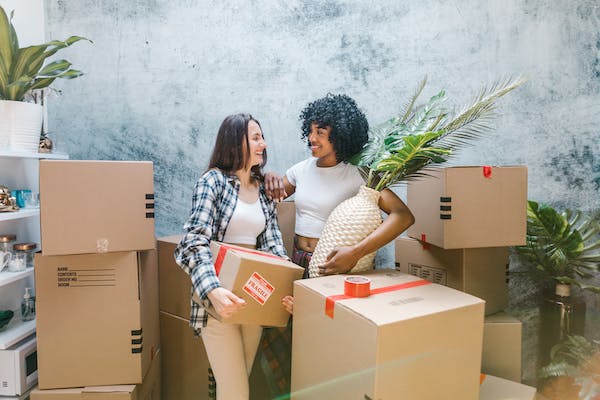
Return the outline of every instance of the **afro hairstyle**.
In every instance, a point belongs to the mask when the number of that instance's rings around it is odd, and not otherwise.
[[[299,118],[302,122],[302,132],[301,137],[308,141],[312,123],[316,123],[320,127],[331,126],[331,133],[328,140],[333,144],[337,162],[347,161],[362,150],[363,146],[367,143],[369,126],[365,115],[358,107],[355,101],[347,95],[341,94],[336,95],[329,93],[324,97],[316,100],[308,104],[301,112]]]

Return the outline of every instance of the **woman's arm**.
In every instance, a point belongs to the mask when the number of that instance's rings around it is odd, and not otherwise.
[[[282,177],[272,172],[265,173],[265,187],[267,195],[269,198],[277,201],[281,201],[295,193],[295,186],[291,184],[286,176]]]
[[[408,208],[396,194],[388,189],[382,190],[378,205],[381,210],[388,214],[387,218],[383,222],[377,229],[356,245],[340,247],[334,250],[328,255],[327,262],[318,267],[320,275],[328,275],[348,272],[357,262],[362,257],[377,250],[397,237],[414,223],[414,217]]]

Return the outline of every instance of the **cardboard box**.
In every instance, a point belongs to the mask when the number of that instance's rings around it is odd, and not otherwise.
[[[193,400],[208,400],[209,387],[208,374],[210,366],[201,337],[196,337],[189,325],[189,316],[184,318],[162,311],[160,311],[160,331],[162,344],[161,348],[162,364],[162,399]]]
[[[282,307],[281,300],[284,296],[293,294],[293,281],[301,279],[304,269],[293,263],[271,254],[213,241],[210,244],[214,262],[221,285],[245,300],[247,304],[244,309],[235,313],[230,317],[222,319],[211,306],[207,310],[210,314],[224,323],[246,324],[285,327],[291,315]]]
[[[295,201],[284,201],[277,204],[278,224],[283,238],[284,246],[289,257],[291,258],[293,251],[293,245],[295,233]]]
[[[509,258],[508,248],[502,247],[445,250],[439,247],[410,238],[400,237],[395,240],[395,254],[396,268],[402,272],[411,274],[427,280],[469,293],[486,301],[485,309],[486,315],[492,314],[503,310],[508,305],[508,293],[507,274]]]
[[[180,317],[188,320],[190,316],[190,311],[191,279],[175,261],[174,254],[176,246],[184,235],[174,235],[157,239],[159,279],[159,300],[160,310]]]
[[[36,253],[35,268],[36,292],[39,389],[46,389],[123,384],[137,384],[141,382],[159,345],[158,304],[158,277],[156,251],[61,256],[44,256]]]
[[[480,395],[479,400],[534,400],[536,397],[536,389],[532,387],[490,375],[486,375],[482,374],[481,379]]]
[[[31,392],[30,400],[161,400],[161,355],[159,351],[152,362],[148,372],[144,378],[142,384],[132,385],[92,386],[88,387],[46,390],[36,389]]]
[[[130,161],[88,161],[66,160],[41,160],[39,173],[41,200],[40,206],[42,251],[44,255],[63,255],[146,250],[155,248],[153,168],[152,162]]]
[[[295,281],[294,287],[294,319],[292,361],[292,399],[409,399],[430,400],[449,399],[472,400],[478,399],[484,312],[484,302],[474,296],[393,270],[378,270],[361,275],[371,278],[371,296],[364,298],[344,297],[344,274]]]
[[[408,236],[430,243],[445,249],[510,246],[525,244],[527,195],[527,168],[523,166],[491,167],[472,166],[427,169],[428,177],[409,182],[407,189],[407,204],[415,218],[415,222],[407,231]]]
[[[504,312],[485,317],[484,324],[482,364],[481,372],[516,382],[521,382],[522,362],[522,322]]]

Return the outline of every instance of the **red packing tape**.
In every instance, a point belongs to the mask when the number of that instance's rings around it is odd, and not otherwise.
[[[483,166],[483,176],[486,178],[491,178],[492,172],[492,167],[490,166]]]
[[[410,282],[378,288],[370,290],[370,295],[374,295],[384,293],[426,285],[431,284],[431,282],[424,280],[418,280]],[[355,297],[344,294],[339,295],[334,295],[326,297],[325,306],[325,314],[331,318],[335,317],[334,316],[334,310],[336,302],[342,300],[351,299]]]
[[[351,297],[359,297],[357,298],[368,297],[370,294],[370,287],[371,281],[369,278],[360,276],[347,276],[344,280],[344,294]]]
[[[235,246],[230,246],[225,244],[221,244],[216,258],[214,263],[214,267],[217,275],[218,276],[222,267],[222,264],[228,250],[233,250],[262,256],[281,260],[282,258],[278,256],[258,251]]]

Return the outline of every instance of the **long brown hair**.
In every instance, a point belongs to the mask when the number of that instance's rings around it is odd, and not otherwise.
[[[256,122],[260,128],[260,123],[251,114],[240,113],[227,116],[221,124],[209,163],[208,169],[217,168],[227,173],[232,173],[245,167],[246,160],[250,160],[251,156],[248,135],[248,125],[250,121]],[[263,155],[263,159],[262,164],[251,167],[251,172],[252,176],[263,181],[262,167],[266,164],[267,158],[267,153],[265,148]]]

